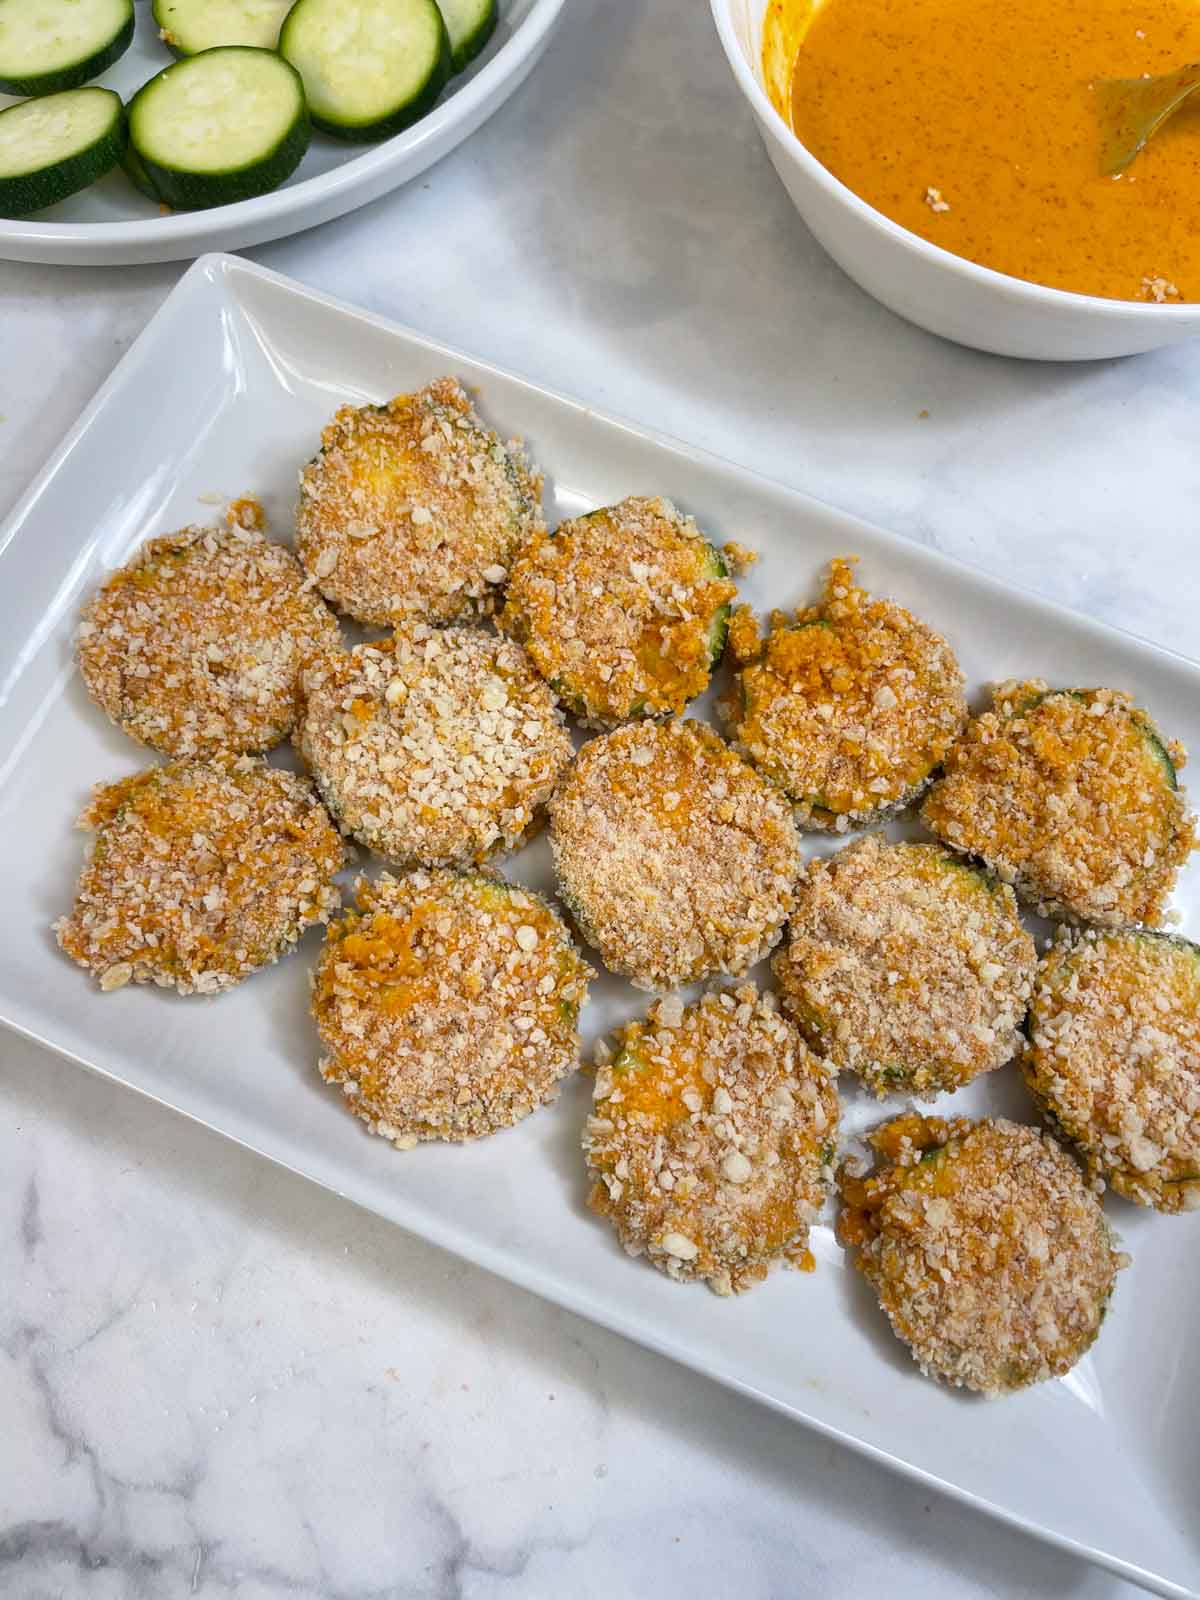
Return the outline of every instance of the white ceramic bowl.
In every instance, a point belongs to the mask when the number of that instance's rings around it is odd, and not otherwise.
[[[317,135],[299,168],[286,184],[265,196],[207,210],[160,215],[158,207],[135,190],[121,172],[114,172],[84,192],[30,218],[0,220],[0,259],[76,265],[117,265],[187,259],[208,251],[239,249],[283,237],[347,213],[417,176],[480,127],[524,80],[541,55],[566,0],[502,0],[497,34],[477,62],[453,81],[435,108],[411,127],[380,144],[363,147]],[[148,4],[138,4],[135,38],[128,51],[96,81],[128,97],[172,59],[158,39]],[[0,94],[0,105],[13,103]]]
[[[883,216],[834,178],[798,140],[773,105],[763,82],[762,37],[766,0],[711,0],[713,19],[736,80],[758,121],[772,162],[805,223],[844,271],[880,302],[920,326],[961,344],[1003,355],[1046,360],[1096,359],[1137,353],[1200,336],[1200,304],[1165,305],[1111,300],[1043,287],[981,267],[924,240]]]

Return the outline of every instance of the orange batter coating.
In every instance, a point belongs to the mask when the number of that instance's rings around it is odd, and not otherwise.
[[[961,743],[947,756],[944,778],[933,788],[922,807],[922,819],[949,847],[983,860],[1044,916],[1113,926],[1137,921],[1155,927],[1161,920],[1179,870],[1196,844],[1194,824],[1175,774],[1187,757],[1180,744],[1164,741],[1151,719],[1126,694],[1110,689],[1052,690],[1041,680],[1002,683],[993,689],[993,708],[971,722]]]
[[[809,1052],[794,1029],[779,1013],[772,998],[746,984],[733,991],[711,992],[686,1009],[677,995],[655,1002],[644,1019],[621,1028],[615,1054],[600,1065],[583,1145],[593,1184],[588,1204],[612,1222],[624,1248],[676,1279],[702,1279],[720,1295],[743,1290],[762,1280],[777,1259],[811,1270],[807,1231],[819,1214],[831,1176],[840,1111],[830,1067]]]
[[[202,760],[179,760],[97,788],[79,823],[96,834],[90,855],[80,877],[73,911],[54,926],[60,945],[69,956],[97,976],[102,990],[111,991],[131,982],[151,982],[186,993],[216,994],[289,951],[309,925],[327,920],[341,898],[333,878],[346,861],[343,843],[308,781],[251,757],[225,754]]]
[[[854,582],[853,557],[833,560],[821,602],[789,615],[774,611],[765,641],[746,607],[736,609],[730,628],[730,649],[741,666],[733,700],[723,707],[737,745],[797,803],[799,821],[808,828],[842,830],[906,806],[921,792],[961,731],[967,716],[961,671],[947,641],[892,600],[873,599]]]
[[[341,408],[323,431],[321,452],[301,471],[297,534],[299,558],[323,595],[341,612],[363,623],[388,626],[413,617],[441,624],[491,609],[519,545],[544,526],[540,505],[542,481],[515,441],[505,445],[481,420],[462,386],[453,378],[441,378],[414,394],[398,396],[385,405]]]
[[[955,1385],[998,1395],[1069,1371],[1095,1340],[1119,1269],[1127,1263],[1077,1165],[1048,1134],[1003,1119],[929,1118],[908,1113],[876,1129],[869,1140],[880,1160],[873,1174],[859,1177],[844,1163],[838,1178],[844,1204],[838,1232],[844,1247],[857,1247],[856,1265],[872,1284],[897,1336],[909,1345],[922,1371]]]
[[[1021,925],[1013,890],[931,843],[890,843],[871,833],[831,857],[811,861],[800,884],[784,947],[773,958],[783,1003],[811,1045],[840,1069],[856,1072],[880,1097],[899,1090],[927,1098],[959,1087],[1009,1061],[1017,1053],[1037,959],[1033,940]]]
[[[319,1067],[327,1082],[340,1084],[350,1106],[372,1131],[407,1149],[424,1140],[466,1141],[506,1129],[558,1095],[560,1081],[579,1064],[578,1013],[591,975],[557,912],[534,892],[484,873],[416,872],[357,884],[358,907],[330,926],[313,985],[312,1010],[326,1054]]]
[[[1179,938],[1133,929],[1062,933],[1040,965],[1031,1011],[1024,1069],[1028,1086],[1053,1127],[1077,1147],[1097,1185],[1108,1184],[1135,1203],[1170,1213],[1200,1210],[1200,947]]]
[[[120,727],[142,743],[175,755],[206,755],[217,751],[256,752],[269,749],[290,733],[299,708],[301,670],[314,656],[339,645],[339,627],[287,549],[263,537],[261,507],[248,498],[231,505],[227,527],[188,527],[146,543],[125,567],[112,574],[86,607],[77,634],[80,669],[91,696]]]
[[[661,498],[630,497],[614,505],[562,523],[554,533],[532,537],[515,560],[500,625],[524,644],[536,666],[567,706],[589,725],[610,727],[633,718],[678,715],[706,686],[724,648],[729,606],[736,593],[723,557],[703,536],[693,520]]]

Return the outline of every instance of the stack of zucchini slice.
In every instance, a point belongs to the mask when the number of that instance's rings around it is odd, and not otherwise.
[[[313,126],[338,138],[359,142],[384,139],[408,126],[431,108],[453,73],[461,70],[484,48],[497,23],[497,0],[154,0],[153,16],[163,42],[180,58],[144,84],[125,107],[116,92],[87,85],[128,49],[135,23],[133,0],[0,0],[0,92],[30,97],[0,113],[0,215],[21,216],[58,202],[96,182],[120,162],[138,188],[170,208],[210,207],[259,196],[284,183],[308,149]]]

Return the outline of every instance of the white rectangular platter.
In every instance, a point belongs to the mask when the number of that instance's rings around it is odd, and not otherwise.
[[[72,664],[72,635],[81,598],[146,536],[220,515],[217,498],[257,492],[279,537],[289,535],[298,471],[338,403],[377,401],[450,371],[479,389],[481,411],[503,434],[522,434],[545,473],[551,520],[637,492],[669,495],[718,540],[737,538],[762,553],[741,591],[759,609],[809,600],[830,556],[857,552],[866,587],[897,598],[947,634],[958,650],[974,695],[986,681],[1018,674],[1130,689],[1170,734],[1200,752],[1200,667],[996,582],[715,459],[564,399],[230,257],[206,257],[193,267],[109,380],[0,533],[0,890],[7,926],[0,948],[0,1011],[6,1023],[69,1057],[188,1115],[427,1239],[686,1364],[917,1478],[1171,1596],[1200,1594],[1200,1340],[1200,1217],[1164,1218],[1105,1201],[1132,1257],[1095,1350],[1065,1379],[992,1403],[948,1391],[921,1377],[824,1225],[815,1231],[816,1273],[780,1272],[738,1300],[675,1284],[622,1254],[605,1226],[587,1212],[579,1137],[589,1093],[584,1079],[516,1129],[468,1148],[426,1147],[402,1155],[366,1133],[319,1078],[305,986],[318,941],[219,1000],[195,1000],[132,987],[104,997],[56,948],[49,925],[69,904],[82,846],[71,826],[93,782],[137,770],[147,757],[91,707]],[[1015,1070],[1009,1067],[954,1097],[956,1111],[998,1110],[1033,1121]],[[588,1040],[644,1004],[626,984],[600,980],[584,1018]],[[544,842],[504,865],[510,876],[551,888]],[[1176,896],[1185,932],[1200,933],[1200,870],[1193,866]],[[861,1129],[883,1112],[847,1091],[846,1126]]]

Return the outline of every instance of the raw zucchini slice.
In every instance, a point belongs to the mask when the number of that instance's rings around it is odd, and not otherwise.
[[[168,66],[140,89],[129,106],[130,143],[145,178],[161,201],[180,209],[211,207],[254,197],[275,189],[294,171],[309,145],[311,129],[299,74],[276,53],[252,47],[234,46],[205,50]]]
[[[132,40],[134,28],[134,0],[0,0],[0,91],[22,96],[37,96],[72,89],[91,80],[122,55]]]
[[[498,17],[497,0],[437,0],[449,35],[453,72],[460,72],[483,50],[494,32]]]
[[[220,46],[244,45],[268,49],[276,49],[282,23],[294,0],[154,0],[153,15],[163,40],[176,55],[187,56]]]
[[[321,129],[345,140],[365,142],[386,138],[410,125],[432,106],[450,76],[450,45],[444,21],[435,0],[297,0],[280,32],[279,51],[302,75],[313,122]]]
[[[21,216],[53,204],[89,186],[119,162],[126,140],[125,112],[120,97],[108,89],[89,87],[24,101],[0,112],[0,215]]]

